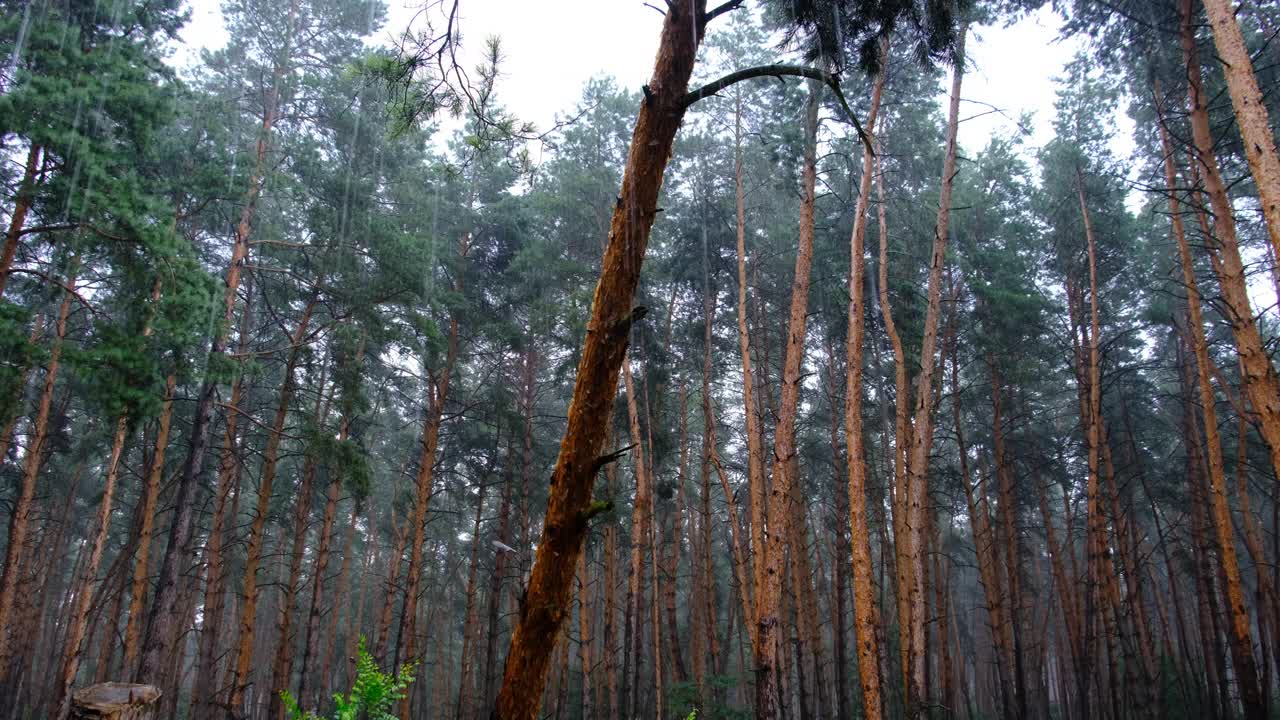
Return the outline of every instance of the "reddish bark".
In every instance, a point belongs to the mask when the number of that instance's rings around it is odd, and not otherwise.
[[[68,291],[63,293],[55,325],[55,333],[46,366],[45,377],[37,411],[32,423],[32,433],[25,452],[20,483],[11,513],[3,574],[0,574],[0,680],[4,680],[8,671],[14,642],[20,626],[14,610],[14,601],[23,567],[23,556],[30,527],[36,487],[45,456],[44,445],[48,437],[49,421],[66,333],[73,292]],[[65,283],[67,288],[75,288],[76,260],[72,260],[72,268]]]

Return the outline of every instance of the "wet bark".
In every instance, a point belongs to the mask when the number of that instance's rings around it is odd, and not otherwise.
[[[211,414],[216,386],[212,377],[206,377],[201,383],[188,441],[188,453],[181,472],[174,499],[175,510],[168,535],[168,541],[160,569],[155,598],[148,620],[143,646],[142,660],[135,679],[143,682],[160,674],[166,659],[170,654],[182,619],[182,610],[179,606],[180,579],[195,559],[195,548],[192,543],[193,523],[198,480],[202,470],[209,438]],[[243,269],[248,257],[249,241],[258,201],[265,181],[268,151],[273,130],[279,114],[280,87],[287,68],[281,64],[276,64],[264,107],[263,119],[255,147],[255,162],[233,240],[230,261],[226,275],[222,323],[212,342],[210,356],[216,357],[224,352],[232,320]],[[301,0],[292,0],[286,17],[287,35],[281,57],[289,57]]]
[[[251,676],[257,627],[257,606],[260,593],[257,574],[262,559],[267,515],[287,420],[296,387],[296,372],[300,354],[316,301],[313,299],[306,307],[290,339],[290,350],[284,369],[282,385],[275,413],[266,442],[255,507],[247,544],[236,657],[232,670],[227,708],[230,715],[236,717],[245,712],[245,692],[252,681]],[[270,711],[273,718],[279,714],[278,696],[271,692],[269,703]],[[282,635],[287,642],[288,630],[287,626]]]
[[[4,680],[9,667],[15,639],[19,632],[18,616],[14,611],[14,602],[23,568],[23,556],[30,527],[36,489],[45,455],[44,446],[48,436],[49,422],[65,339],[72,298],[71,292],[64,292],[59,308],[42,390],[32,425],[32,432],[24,457],[20,482],[11,513],[3,574],[0,574],[0,680]],[[76,275],[75,267],[76,261],[72,259],[72,267],[65,284],[67,288],[74,288]]]
[[[37,175],[40,170],[42,149],[39,144],[32,144],[29,149],[22,179],[11,215],[3,250],[0,254],[0,298],[2,298],[25,226],[26,219],[33,201]]]

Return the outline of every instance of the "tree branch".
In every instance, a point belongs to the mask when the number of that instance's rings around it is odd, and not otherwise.
[[[704,27],[717,17],[728,12],[735,10],[743,6],[745,0],[728,0],[728,1],[709,11],[705,15],[703,22]]]
[[[812,67],[784,64],[772,64],[748,68],[731,73],[687,93],[681,100],[682,107],[687,108],[698,101],[717,94],[721,91],[741,81],[762,77],[776,77],[780,79],[786,76],[793,76],[816,80],[830,87],[841,107],[853,125],[868,152],[875,155],[871,139],[863,129],[856,115],[849,105],[841,89],[838,78],[831,73]],[[711,12],[720,11],[723,6]]]

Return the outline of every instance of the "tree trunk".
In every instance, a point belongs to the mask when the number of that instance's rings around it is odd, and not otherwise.
[[[679,464],[676,485],[676,508],[668,513],[671,517],[671,529],[665,542],[670,547],[664,566],[663,606],[673,681],[677,683],[685,683],[689,677],[680,640],[677,609],[678,581],[681,551],[685,532],[684,516],[686,495],[685,488],[688,458],[687,405],[687,387],[682,383],[679,393],[680,403],[680,439]]]
[[[1225,598],[1229,607],[1229,637],[1233,665],[1238,681],[1241,699],[1247,720],[1260,720],[1265,717],[1263,689],[1259,686],[1253,648],[1249,616],[1245,603],[1227,494],[1224,464],[1216,411],[1216,400],[1210,377],[1210,362],[1194,265],[1183,227],[1176,199],[1170,198],[1170,209],[1174,232],[1178,245],[1184,287],[1187,293],[1188,326],[1196,361],[1199,395],[1207,455],[1210,511],[1224,583]],[[1162,125],[1162,140],[1166,156],[1166,180],[1172,190],[1175,178],[1171,146]],[[1280,398],[1273,398],[1273,402],[1280,402]]]
[[[290,349],[284,370],[282,385],[274,418],[267,437],[255,508],[247,545],[243,584],[243,598],[239,623],[236,660],[233,669],[227,706],[229,715],[237,717],[244,712],[245,691],[252,682],[250,674],[253,668],[257,619],[256,613],[259,594],[257,574],[262,557],[266,522],[279,456],[279,451],[296,385],[296,372],[302,346],[316,302],[314,298],[306,307],[290,340]],[[268,688],[270,713],[273,720],[279,715],[279,701],[274,688]],[[288,627],[283,627],[282,641],[288,642]]]
[[[592,307],[591,331],[584,344],[565,436],[552,478],[549,505],[523,608],[512,639],[502,686],[494,713],[495,720],[531,720],[536,715],[545,681],[550,649],[566,615],[573,575],[587,527],[584,511],[588,508],[606,423],[629,338],[630,322],[639,315],[631,307],[664,172],[685,107],[683,99],[706,21],[705,0],[675,0],[668,6],[650,88],[637,120],[618,202],[614,210],[609,239]]]
[[[493,572],[490,578],[487,602],[487,642],[485,656],[484,688],[480,697],[484,708],[491,707],[495,697],[497,677],[497,659],[501,612],[503,603],[503,587],[507,570],[507,551],[495,548]],[[514,454],[509,438],[503,476],[501,501],[498,513],[498,541],[507,547],[511,545],[510,502],[514,476],[513,470]]]
[[[221,705],[217,696],[222,691],[219,646],[223,639],[223,624],[226,618],[225,607],[229,581],[223,547],[232,539],[232,533],[238,502],[242,461],[239,452],[239,424],[241,401],[244,389],[243,374],[238,372],[231,391],[215,490],[213,511],[205,548],[205,585],[203,601],[203,621],[197,649],[196,680],[192,695],[193,715],[196,720],[212,720],[220,715]],[[239,329],[238,354],[243,358],[249,350],[249,331],[252,315],[253,285],[246,285],[246,297]],[[157,484],[164,466],[153,464]]]
[[[630,672],[623,675],[628,689],[626,705],[628,713],[634,717],[640,714],[639,702],[640,670],[643,658],[643,610],[645,562],[644,550],[649,538],[648,526],[652,519],[652,492],[644,456],[645,447],[639,424],[637,400],[628,357],[621,370],[625,388],[636,486],[631,525],[626,616],[625,663]]]
[[[1277,151],[1266,105],[1256,77],[1249,52],[1247,48],[1231,2],[1227,0],[1203,0],[1227,84],[1249,167],[1256,186],[1270,240],[1273,257],[1280,258],[1280,155]],[[1280,295],[1280,284],[1276,284],[1276,290]]]
[[[960,472],[978,565],[979,579],[985,600],[994,654],[994,662],[1003,718],[1010,720],[1019,717],[1015,710],[1014,683],[1010,675],[1011,668],[1008,635],[1009,625],[1005,614],[1003,589],[996,556],[996,541],[992,529],[986,487],[975,487],[969,465],[969,451],[963,430],[962,408],[955,317],[949,324],[946,342],[951,363],[952,406]]]
[[[744,623],[748,628],[753,648],[757,645],[756,596],[763,584],[765,532],[767,516],[766,484],[764,466],[763,438],[755,395],[756,381],[753,370],[747,296],[749,284],[747,276],[745,239],[746,231],[742,152],[741,95],[739,91],[735,101],[735,184],[738,292],[737,299],[738,335],[743,377],[743,402],[746,431],[751,530],[749,555],[753,571],[752,580],[748,585],[740,582],[745,605],[750,603],[751,613],[744,616]],[[726,484],[725,491],[727,496],[732,497]]]
[[[771,484],[768,501],[767,525],[763,557],[759,559],[763,565],[762,584],[757,586],[756,605],[757,640],[755,644],[756,716],[759,720],[777,720],[783,716],[778,698],[785,666],[779,654],[781,616],[780,611],[782,586],[788,534],[787,529],[794,470],[796,420],[801,385],[814,229],[814,204],[816,180],[816,141],[820,87],[811,83],[806,113],[804,158],[801,179],[800,227],[788,323],[788,332],[782,372],[781,400],[775,432]]]
[[[48,435],[49,420],[72,300],[72,291],[64,291],[57,318],[41,396],[32,425],[33,429],[25,454],[20,482],[10,518],[4,569],[0,577],[0,680],[4,680],[9,666],[14,639],[20,632],[18,618],[14,611],[14,601],[23,567],[23,559],[40,472],[45,455],[44,445]],[[77,261],[73,259],[65,286],[74,289]]]
[[[129,419],[126,413],[121,415],[117,420],[106,470],[96,521],[96,528],[88,552],[88,557],[75,584],[74,601],[64,644],[64,658],[59,687],[56,691],[59,699],[57,717],[61,719],[68,717],[71,711],[72,695],[71,689],[77,675],[83,654],[86,628],[90,611],[90,602],[95,595],[94,588],[109,530],[120,463],[129,429]]]
[[[301,590],[301,574],[313,501],[314,482],[317,469],[315,460],[309,453],[303,467],[295,502],[291,534],[292,540],[287,579],[284,583],[277,613],[279,633],[273,665],[269,709],[270,718],[281,718],[283,711],[278,692],[292,686],[293,659],[296,651],[293,633],[294,612]],[[336,515],[337,489],[331,481],[324,513],[324,523],[318,543],[315,578],[320,577],[327,569],[333,525]],[[336,385],[326,393],[328,367],[324,366],[321,370],[313,416],[316,429],[323,431]],[[307,673],[311,648],[304,639],[298,698],[306,707],[314,707],[319,700],[307,695]]]
[[[1222,299],[1227,309],[1225,316],[1231,328],[1244,373],[1242,383],[1260,423],[1259,428],[1268,446],[1273,469],[1280,477],[1280,379],[1263,344],[1250,303],[1231,204],[1217,161],[1209,121],[1193,21],[1192,0],[1181,0],[1182,23],[1180,39],[1189,82],[1188,102],[1196,156],[1213,213],[1212,239],[1210,253],[1219,282]],[[1280,212],[1275,198],[1268,200],[1263,196],[1264,207],[1270,204],[1270,212]],[[1246,148],[1251,155],[1258,151],[1252,140],[1246,139]],[[1275,178],[1275,173],[1268,171],[1262,179]],[[1248,72],[1248,64],[1234,72]]]
[[[584,552],[579,562],[578,579],[579,662],[581,670],[581,718],[587,719],[595,717],[592,699],[592,674],[593,668],[591,654],[591,609],[589,605],[588,553]]]
[[[392,550],[388,557],[383,605],[379,614],[377,639],[374,648],[373,656],[385,663],[390,629],[400,575],[404,551],[408,541],[410,528],[407,524],[401,527],[397,521],[394,503],[392,503],[389,512],[394,537]]]
[[[425,539],[427,513],[434,490],[434,468],[439,442],[439,433],[444,417],[444,409],[448,401],[452,376],[457,363],[460,345],[458,317],[456,313],[451,315],[446,345],[446,355],[443,367],[436,373],[429,373],[428,394],[425,404],[427,417],[423,428],[415,486],[415,502],[410,529],[412,533],[402,629],[407,635],[405,662],[417,662],[417,610],[421,576],[422,550]],[[464,262],[469,254],[470,235],[469,231],[460,238],[459,259]],[[401,715],[409,716],[412,694],[406,694],[401,703]],[[452,286],[455,293],[462,294],[461,281],[456,279]]]
[[[480,535],[487,486],[482,481],[478,483],[478,492],[472,531],[472,545],[469,561],[468,578],[465,593],[466,602],[464,614],[463,636],[460,675],[456,716],[458,720],[472,720],[474,715],[473,706],[476,690],[474,679],[476,637],[478,626],[478,615],[476,597],[478,586]]]
[[[354,563],[354,542],[361,510],[361,502],[353,502],[344,542],[342,562],[340,567],[337,590],[333,602],[332,611],[334,615],[331,625],[313,630],[310,625],[313,617],[309,613],[308,643],[313,637],[316,643],[324,642],[324,651],[316,684],[317,703],[322,689],[339,686],[336,682],[333,667],[339,644],[339,629],[345,629],[349,637],[359,637],[361,633],[360,614],[358,608],[353,619],[350,595],[351,569]],[[362,580],[361,595],[357,602],[357,608],[363,605],[363,593],[368,562],[362,562],[360,576]],[[366,546],[372,546],[372,537],[366,540]],[[312,593],[323,589],[317,586]],[[316,612],[315,618],[317,625],[319,618]]]
[[[930,263],[928,298],[920,354],[920,369],[917,380],[911,452],[907,464],[907,515],[904,527],[907,548],[906,559],[910,564],[907,608],[910,621],[906,704],[908,717],[921,718],[925,715],[927,701],[924,683],[925,648],[925,616],[923,534],[925,530],[925,502],[928,490],[928,462],[932,443],[933,377],[941,299],[942,274],[949,228],[950,206],[955,174],[960,94],[963,75],[965,42],[967,23],[959,27],[955,65],[952,79],[946,153]]]
[[[867,517],[866,456],[863,433],[862,408],[863,350],[866,313],[864,295],[865,271],[864,252],[867,214],[876,167],[874,155],[869,148],[864,148],[862,171],[851,239],[850,296],[848,308],[846,343],[846,386],[844,414],[848,469],[848,503],[852,548],[852,567],[854,628],[861,688],[863,715],[870,720],[881,720],[883,711],[879,676],[879,649],[874,626],[875,601],[869,525]],[[885,78],[883,70],[876,76],[865,126],[867,132],[875,134]],[[845,672],[843,657],[844,641],[842,632],[836,641],[840,660],[836,670],[842,679]],[[839,717],[846,717],[844,681],[839,681]],[[888,325],[892,325],[886,291],[882,291],[882,305]],[[881,274],[886,273],[883,231],[881,237]],[[835,410],[833,406],[832,444],[836,450]],[[881,45],[881,61],[887,60],[888,41]]]
[[[1010,465],[1004,440],[1002,378],[994,356],[988,353],[987,358],[991,387],[993,455],[997,485],[999,530],[995,534],[998,543],[993,545],[992,561],[998,564],[999,547],[1004,549],[1004,581],[996,590],[1003,590],[1007,598],[1002,626],[1010,663],[1008,668],[1012,675],[1013,706],[1011,711],[1015,717],[1026,717],[1028,710],[1021,635],[1021,584],[1019,538],[1015,520],[1016,509],[1013,469]]]
[[[0,259],[0,299],[2,299],[7,282],[17,251],[29,211],[32,204],[37,173],[40,171],[42,147],[37,144],[32,144],[28,152],[23,178],[19,187],[6,236],[5,244]]]
[[[128,616],[124,638],[124,671],[127,675],[132,673],[138,660],[145,598],[148,587],[149,571],[149,559],[157,507],[172,423],[172,415],[176,386],[176,373],[170,372],[166,378],[164,395],[151,460],[145,477],[140,509],[141,523],[137,537],[137,549],[133,564]]]
[[[194,560],[195,548],[192,544],[194,504],[208,443],[210,418],[216,387],[213,378],[207,377],[202,380],[188,441],[188,452],[178,483],[174,499],[175,510],[159,575],[155,599],[149,617],[143,647],[143,655],[136,679],[141,680],[158,675],[171,649],[170,643],[177,638],[181,613],[178,603],[180,579]],[[224,352],[232,320],[243,269],[248,259],[249,239],[258,201],[265,181],[268,150],[273,129],[279,114],[280,86],[288,68],[278,63],[273,70],[273,79],[266,98],[262,123],[255,146],[255,162],[235,233],[226,277],[222,323],[211,344],[210,357],[216,357]],[[291,0],[286,22],[287,28],[286,41],[279,57],[289,57],[301,0]],[[240,689],[232,687],[233,695]]]
[[[691,618],[697,613],[700,618],[699,628],[690,627],[696,649],[693,661],[699,699],[703,707],[709,707],[714,700],[708,676],[713,673],[719,652],[716,633],[717,623],[711,517],[711,474],[716,452],[716,419],[712,410],[711,387],[713,337],[712,332],[718,298],[718,288],[712,285],[709,264],[708,234],[704,223],[702,231],[703,293],[703,354],[701,391],[703,427],[700,479],[699,548],[696,555],[694,578],[699,594],[690,593]],[[738,543],[737,517],[734,499],[726,487],[726,505],[730,508],[731,538],[735,572],[740,580],[745,582],[747,572],[741,562],[741,548]]]

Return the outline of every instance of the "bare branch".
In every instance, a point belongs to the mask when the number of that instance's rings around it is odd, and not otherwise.
[[[744,0],[730,0],[717,7],[707,12],[703,20],[704,27],[717,17],[721,15],[740,8],[744,5]]]
[[[830,87],[838,102],[853,125],[868,152],[875,155],[871,139],[863,129],[856,115],[849,105],[843,93],[837,76],[817,68],[785,64],[772,64],[748,68],[731,73],[687,93],[681,100],[682,107],[687,108],[698,101],[714,95],[727,88],[741,81],[762,77],[776,77],[781,81],[783,77],[790,76],[806,78],[816,80]]]

